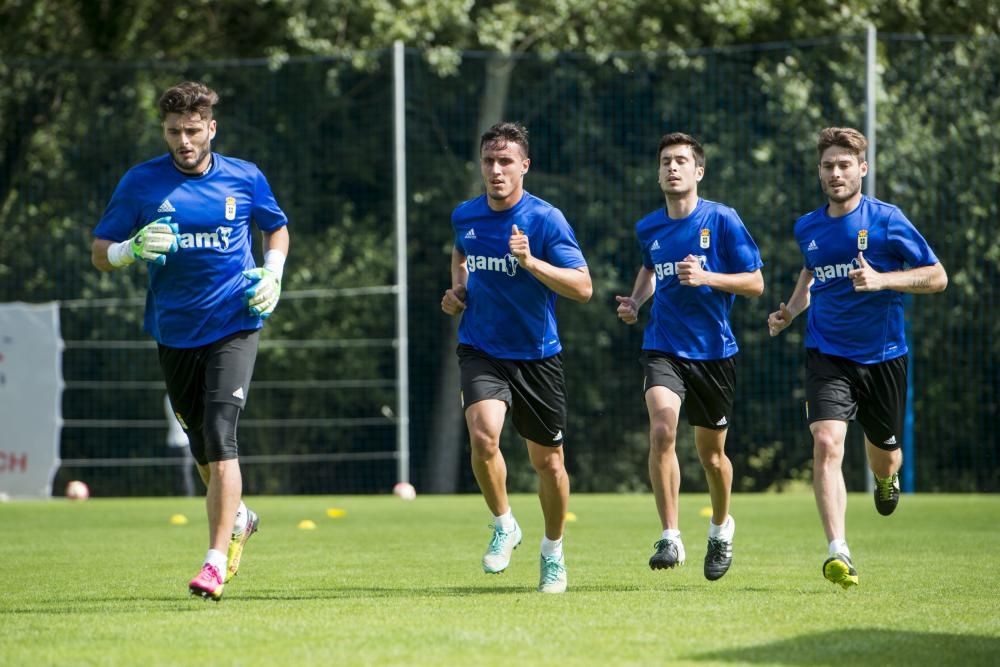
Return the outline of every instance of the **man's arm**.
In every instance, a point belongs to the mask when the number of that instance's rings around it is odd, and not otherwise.
[[[528,271],[551,290],[560,295],[581,303],[589,301],[593,293],[592,282],[588,267],[566,268],[561,268],[534,257],[531,253],[528,238],[513,225],[511,238],[509,244],[511,252],[517,259],[520,267]]]
[[[692,255],[688,255],[684,260],[678,263],[678,278],[681,284],[689,286],[707,286],[722,291],[748,297],[758,297],[764,292],[764,282],[760,268],[752,272],[735,273],[731,274],[710,272],[705,270],[698,259]]]
[[[641,265],[634,282],[633,289],[630,296],[615,296],[619,304],[617,311],[618,317],[627,324],[634,324],[637,320],[639,308],[651,297],[655,290],[655,275],[653,271]]]
[[[143,227],[134,237],[118,243],[104,239],[95,239],[92,245],[92,264],[100,271],[107,272],[129,265],[140,259],[147,262],[162,265],[166,263],[166,255],[177,251],[179,246],[177,225],[170,222],[170,216],[155,220]]]
[[[925,294],[941,292],[946,288],[948,281],[947,275],[943,267],[940,263],[929,266],[918,267],[900,271],[893,271],[882,273],[876,272],[863,257],[863,253],[858,253],[860,268],[850,271],[847,276],[852,280],[855,291],[866,292],[884,290],[890,290],[913,294]]]
[[[813,282],[813,273],[804,267],[800,272],[795,288],[787,304],[783,302],[779,305],[779,310],[769,314],[768,325],[770,335],[775,336],[792,323],[791,321],[810,306],[810,288]]]
[[[466,256],[453,246],[450,271],[453,286],[446,291],[441,303],[442,310],[447,314],[454,315],[464,311],[466,307],[468,272],[466,261]]]

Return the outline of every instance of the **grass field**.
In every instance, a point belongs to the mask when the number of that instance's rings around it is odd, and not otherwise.
[[[262,529],[247,546],[243,567],[218,604],[187,597],[186,582],[199,568],[205,547],[206,523],[200,499],[102,499],[0,504],[0,664],[7,665],[534,665],[958,665],[1000,665],[1000,497],[977,495],[904,495],[895,516],[878,517],[868,495],[850,495],[847,527],[861,586],[846,592],[822,579],[825,545],[811,494],[735,496],[732,510],[737,522],[733,569],[720,581],[707,582],[702,573],[707,520],[698,515],[708,496],[683,495],[680,516],[689,562],[678,570],[652,572],[645,563],[659,534],[650,495],[580,495],[572,497],[566,544],[570,591],[561,596],[536,593],[541,516],[534,496],[515,496],[511,502],[526,535],[508,570],[500,575],[483,575],[479,562],[490,535],[488,513],[479,496],[422,496],[410,504],[392,497],[251,497]],[[187,526],[172,526],[167,519],[178,512],[192,519]],[[326,516],[332,506],[347,511],[341,519]],[[316,530],[298,529],[301,519],[313,519]]]

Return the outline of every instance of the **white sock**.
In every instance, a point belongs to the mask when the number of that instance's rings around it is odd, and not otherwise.
[[[240,536],[246,528],[248,521],[248,515],[247,508],[241,499],[240,504],[235,516],[234,526],[232,532],[233,536]]]
[[[224,579],[226,575],[227,561],[227,554],[221,552],[210,548],[205,558],[205,564],[209,564],[216,568],[221,577]]]
[[[846,540],[842,539],[834,539],[829,544],[828,549],[829,555],[833,555],[837,553],[843,554],[849,557],[851,556]]]
[[[681,532],[677,529],[666,529],[662,531],[661,539],[668,539],[672,541],[680,541]]]
[[[494,517],[494,522],[496,526],[506,533],[513,532],[517,524],[512,514],[512,510],[509,508],[507,512],[501,515]]]
[[[715,538],[722,537],[725,539],[731,539],[733,530],[733,519],[728,514],[722,525],[716,525],[710,518],[710,523],[708,533],[708,538]]]
[[[541,554],[548,557],[555,556],[561,558],[563,554],[562,549],[563,539],[551,540],[544,536],[541,543]]]

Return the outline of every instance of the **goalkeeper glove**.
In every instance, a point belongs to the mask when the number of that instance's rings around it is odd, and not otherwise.
[[[243,271],[242,275],[255,283],[244,292],[244,299],[248,307],[250,315],[266,319],[272,314],[279,300],[281,289],[281,275],[266,267],[261,267]]]
[[[143,227],[134,237],[126,241],[109,246],[108,253],[109,262],[114,266],[118,267],[128,265],[139,259],[162,266],[166,263],[166,254],[178,251],[178,227],[176,223],[171,223],[169,216],[156,220]]]

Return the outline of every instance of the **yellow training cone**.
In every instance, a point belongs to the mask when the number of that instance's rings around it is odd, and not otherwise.
[[[173,525],[179,526],[188,524],[189,520],[185,515],[181,514],[175,514],[171,516],[169,521]]]
[[[347,511],[340,508],[328,508],[326,511],[326,515],[330,518],[341,518],[347,515]]]
[[[565,516],[565,521],[570,522],[577,521],[577,516],[575,513],[571,512],[567,512]]]
[[[713,512],[712,508],[709,506],[705,506],[699,511],[699,515],[706,518],[712,516]]]
[[[317,527],[314,521],[308,519],[304,519],[298,523],[298,528],[304,530],[313,530]]]

